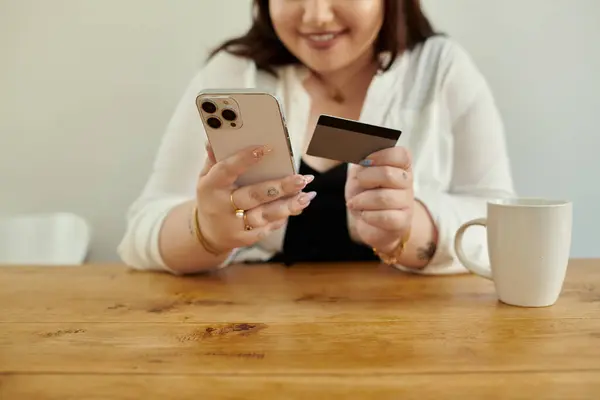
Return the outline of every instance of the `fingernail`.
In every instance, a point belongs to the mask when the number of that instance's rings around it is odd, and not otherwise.
[[[272,148],[266,145],[264,146],[262,146],[254,150],[253,153],[254,158],[259,159],[261,158],[272,151]]]
[[[307,184],[311,183],[314,179],[315,177],[312,175],[304,175],[304,180],[306,184]]]
[[[298,200],[298,203],[304,206],[308,205],[316,196],[318,194],[315,192],[308,192],[310,193],[306,193],[300,196]]]
[[[372,166],[373,164],[373,160],[366,159],[359,162],[361,163],[358,163],[362,166]]]
[[[294,184],[298,186],[302,186],[306,185],[306,181],[304,177],[302,176],[297,176],[294,180]]]

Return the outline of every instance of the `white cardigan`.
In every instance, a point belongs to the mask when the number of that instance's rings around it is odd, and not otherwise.
[[[360,119],[365,122],[397,129],[403,132],[397,144],[409,149],[413,156],[414,186],[415,195],[430,211],[439,231],[439,242],[435,256],[421,273],[442,274],[466,272],[454,254],[453,241],[456,231],[463,222],[486,215],[486,203],[489,199],[514,196],[514,192],[502,121],[486,81],[465,51],[456,43],[446,37],[434,37],[396,60],[389,71],[376,75],[368,91]],[[148,183],[128,211],[126,232],[118,248],[119,255],[126,264],[137,269],[168,270],[159,252],[158,238],[163,220],[173,207],[194,198],[197,179],[206,158],[204,145],[206,138],[195,104],[195,97],[203,88],[258,88],[275,94],[283,104],[297,166],[300,162],[310,107],[310,99],[302,85],[302,67],[290,66],[279,68],[277,78],[257,69],[252,61],[220,52],[193,79],[178,105],[163,138]],[[265,260],[281,249],[285,232],[284,226],[252,248],[237,249],[224,264],[246,260]],[[485,230],[470,231],[464,242],[465,253],[475,261],[487,262],[487,248]]]

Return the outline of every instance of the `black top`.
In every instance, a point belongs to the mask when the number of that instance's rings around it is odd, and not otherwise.
[[[314,175],[315,179],[307,187],[304,191],[316,191],[317,195],[303,213],[289,218],[284,240],[282,252],[278,253],[271,258],[270,262],[280,262],[290,265],[296,262],[328,262],[351,261],[378,261],[378,258],[369,247],[358,244],[351,240],[347,225],[347,220],[344,191],[347,173],[347,165],[343,163],[323,173],[316,171],[302,161],[300,167],[299,173],[304,175],[309,174]]]

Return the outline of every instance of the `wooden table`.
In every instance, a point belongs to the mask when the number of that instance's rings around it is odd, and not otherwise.
[[[277,266],[233,266],[210,276],[178,277],[157,273],[132,272],[122,266],[48,267],[0,267],[0,399],[272,399],[524,399],[600,399],[600,260],[573,260],[561,299],[554,307],[535,309],[511,307],[497,302],[492,283],[474,276],[421,277],[373,264],[295,266],[288,269]]]

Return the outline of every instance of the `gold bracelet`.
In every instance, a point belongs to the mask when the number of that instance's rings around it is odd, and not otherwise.
[[[206,251],[216,256],[222,255],[222,252],[217,251],[214,246],[210,245],[202,233],[200,226],[198,215],[198,208],[195,204],[193,211],[194,228],[194,232],[198,241],[203,247]]]
[[[373,248],[373,252],[380,258],[382,262],[388,265],[398,264],[399,260],[403,253],[407,242],[409,241],[410,235],[410,228],[401,239],[399,243],[396,247],[391,253],[392,254],[387,254],[379,252],[376,248]]]

